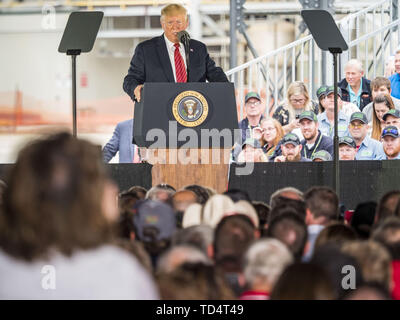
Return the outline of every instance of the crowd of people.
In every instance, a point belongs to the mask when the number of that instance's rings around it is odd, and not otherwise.
[[[312,100],[306,86],[303,82],[297,81],[289,85],[286,97],[282,104],[275,106],[268,114],[264,114],[265,106],[259,94],[255,92],[249,92],[245,98],[245,107],[246,117],[239,122],[239,127],[242,131],[242,141],[238,142],[232,153],[232,161],[239,162],[275,162],[308,161],[329,161],[333,160],[334,116],[334,86],[321,85],[316,91],[317,103]],[[379,76],[372,80],[365,79],[362,63],[355,59],[349,60],[344,67],[345,77],[339,82],[337,91],[338,113],[339,160],[377,160],[400,159],[400,99],[400,51],[397,51],[395,57],[395,73],[388,78]]]
[[[228,190],[221,195],[206,186],[190,185],[178,190],[168,184],[160,184],[147,190],[139,186],[120,192],[110,178],[103,162],[100,148],[86,141],[75,138],[68,133],[58,133],[30,143],[22,149],[5,182],[0,185],[0,299],[208,299],[276,300],[293,299],[400,299],[400,191],[393,191],[384,195],[378,204],[374,202],[361,203],[355,209],[344,212],[340,209],[338,196],[331,188],[315,186],[306,191],[288,187],[271,194],[270,203],[254,202],[245,190]],[[291,133],[283,137],[282,152],[291,145],[300,146],[298,135]],[[308,121],[315,123],[314,114],[308,109]],[[264,121],[265,128],[274,127],[275,121]],[[354,140],[343,138],[345,146],[354,145]]]

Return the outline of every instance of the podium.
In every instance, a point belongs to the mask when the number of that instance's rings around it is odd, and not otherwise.
[[[219,192],[227,190],[230,153],[235,141],[240,137],[238,125],[234,88],[233,83],[145,83],[141,95],[141,102],[135,104],[133,134],[133,143],[139,146],[142,158],[153,165],[152,172],[152,184],[167,183],[172,185],[178,189],[190,184],[198,184],[210,187]]]

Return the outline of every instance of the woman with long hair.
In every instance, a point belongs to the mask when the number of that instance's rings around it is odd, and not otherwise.
[[[385,126],[383,119],[383,115],[389,111],[391,109],[395,109],[394,104],[392,98],[388,95],[384,94],[386,95],[377,95],[373,102],[373,108],[374,112],[372,114],[372,129],[371,138],[380,141],[381,135],[382,130]]]
[[[287,98],[282,105],[278,106],[273,115],[273,116],[282,126],[285,134],[290,132],[294,129],[299,128],[299,125],[297,117],[304,111],[312,110],[316,114],[318,114],[319,110],[318,104],[311,100],[306,86],[303,82],[299,81],[295,81],[290,84],[287,91]]]
[[[284,135],[283,129],[280,123],[276,119],[270,118],[265,118],[261,121],[260,125],[262,129],[262,136],[260,140],[263,152],[267,155],[268,158],[273,155],[276,148],[278,144],[282,139]]]

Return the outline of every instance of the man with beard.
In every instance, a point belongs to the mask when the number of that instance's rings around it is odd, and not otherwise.
[[[355,160],[355,159],[357,152],[357,147],[355,142],[353,138],[348,136],[343,137],[339,138],[339,160]]]
[[[300,127],[304,140],[301,141],[302,149],[301,154],[303,158],[312,159],[316,152],[323,150],[327,151],[333,157],[333,141],[330,137],[322,135],[322,134],[318,128],[318,121],[317,117],[313,111],[305,111],[299,115],[299,119]]]
[[[400,139],[399,130],[397,127],[393,126],[388,126],[383,129],[381,137],[382,137],[382,142],[385,155],[380,158],[380,160],[387,160],[400,159]]]
[[[372,139],[368,136],[368,122],[367,118],[365,114],[361,112],[356,112],[351,115],[349,127],[349,131],[356,144],[357,149],[356,160],[376,160],[383,156],[383,150],[382,145],[379,141]]]
[[[299,139],[297,135],[292,133],[287,133],[283,138],[281,142],[282,155],[275,158],[274,162],[300,162],[298,161],[305,162],[310,161],[309,159],[302,157],[301,153],[302,147],[302,146]]]

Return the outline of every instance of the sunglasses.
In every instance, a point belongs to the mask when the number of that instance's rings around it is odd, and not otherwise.
[[[362,123],[357,124],[353,123],[350,123],[350,127],[353,128],[361,128],[366,124]]]
[[[392,135],[398,136],[399,134],[399,132],[397,128],[385,128],[382,132],[382,137],[383,137],[388,134],[394,134]]]

